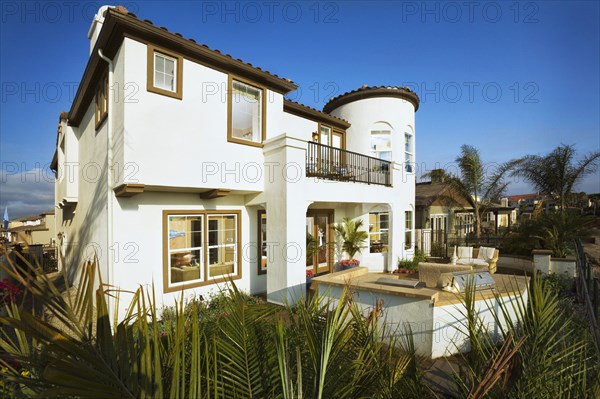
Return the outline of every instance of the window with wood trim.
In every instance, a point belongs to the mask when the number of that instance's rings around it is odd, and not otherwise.
[[[404,247],[406,250],[411,249],[413,241],[413,212],[411,211],[405,211],[405,238]]]
[[[152,45],[148,45],[147,74],[147,90],[156,93],[179,99],[182,99],[183,65],[183,59],[180,55],[160,49]]]
[[[231,279],[241,279],[241,225],[240,211],[163,211],[163,248],[164,252],[163,265],[163,286],[165,292],[169,292],[206,285]]]
[[[335,129],[327,125],[323,124],[319,124],[319,133],[318,142],[321,144],[344,150],[345,148],[345,132],[339,129]]]
[[[258,239],[257,246],[258,250],[257,263],[258,264],[257,269],[259,275],[266,274],[267,270],[267,218],[265,210],[259,210],[257,213],[258,235]]]
[[[370,253],[376,253],[387,252],[389,239],[389,212],[371,212],[369,215],[369,241]]]
[[[231,76],[229,77],[228,98],[228,141],[243,144],[255,146],[261,146],[266,137],[265,126],[266,128],[266,109],[265,88],[238,79]]]
[[[108,80],[108,76],[106,73],[101,79],[96,89],[95,100],[95,125],[96,129],[101,125],[108,115],[108,105],[109,95]]]

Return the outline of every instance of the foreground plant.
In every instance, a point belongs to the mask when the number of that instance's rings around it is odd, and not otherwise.
[[[7,368],[3,382],[11,388],[6,397],[29,396],[95,398],[304,398],[407,397],[426,397],[428,391],[419,384],[413,353],[404,353],[386,338],[387,333],[380,322],[381,312],[375,312],[368,317],[360,313],[346,295],[336,303],[327,302],[318,296],[295,307],[282,307],[251,299],[233,286],[213,300],[178,301],[176,306],[157,313],[153,288],[147,291],[141,288],[134,292],[126,313],[110,321],[106,299],[108,289],[98,277],[96,262],[85,264],[73,298],[63,297],[57,287],[42,274],[36,279],[20,281],[46,311],[42,314],[13,304],[7,308],[8,315],[0,318],[2,327],[0,367]],[[15,280],[19,278],[18,265],[3,265]]]
[[[466,321],[458,329],[468,335],[472,351],[461,356],[459,362],[460,366],[454,375],[458,397],[478,398],[594,398],[600,393],[599,377],[600,368],[598,351],[584,323],[579,320],[568,300],[560,297],[554,285],[537,276],[530,283],[528,302],[514,286],[508,290],[516,293],[506,302],[498,293],[494,299],[498,308],[490,301],[486,304],[500,331],[490,331],[475,309],[476,292],[472,286],[468,288],[463,298],[464,309],[462,315]],[[493,338],[500,334],[501,344],[496,344]]]

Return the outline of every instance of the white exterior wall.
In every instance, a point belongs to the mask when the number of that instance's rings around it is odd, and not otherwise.
[[[79,171],[78,176],[78,200],[75,207],[70,206],[57,210],[57,232],[63,235],[61,251],[67,264],[69,276],[76,281],[84,261],[93,259],[97,254],[101,273],[104,279],[109,279],[107,271],[108,264],[107,253],[107,229],[106,206],[107,202],[106,189],[106,156],[107,152],[106,139],[106,121],[99,130],[95,130],[95,122],[94,117],[95,105],[92,101],[78,128],[71,128],[77,137]]]
[[[304,177],[307,144],[318,127],[317,122],[283,112],[283,95],[266,90],[266,144],[262,148],[227,142],[227,74],[184,59],[182,100],[147,91],[147,46],[127,37],[114,58],[114,78],[111,114],[97,132],[94,125],[95,103],[91,101],[79,127],[66,129],[76,144],[72,154],[80,166],[77,182],[78,203],[73,214],[67,209],[57,210],[57,231],[65,233],[68,246],[80,249],[65,253],[72,264],[77,266],[97,252],[102,275],[106,282],[127,290],[154,283],[164,305],[173,304],[180,294],[162,294],[163,257],[162,236],[162,210],[191,210],[216,209],[241,210],[242,246],[257,242],[256,210],[263,207],[268,213],[267,236],[280,244],[276,249],[267,275],[258,275],[256,262],[246,256],[241,263],[242,279],[235,282],[242,289],[255,293],[267,291],[271,300],[278,302],[297,300],[305,287],[305,220],[307,207],[327,207],[335,210],[335,222],[339,224],[344,216],[364,219],[367,230],[369,211],[385,209],[391,212],[390,252],[382,254],[368,254],[368,247],[359,258],[372,271],[392,270],[398,257],[412,257],[412,250],[404,251],[404,210],[414,210],[414,175],[404,173],[404,128],[414,126],[414,107],[404,100],[385,98],[362,100],[339,108],[335,114],[353,123],[346,136],[347,150],[370,155],[370,128],[374,122],[385,121],[393,127],[393,155],[402,157],[392,167],[392,187],[346,182],[337,182]],[[107,124],[112,123],[113,148],[113,188],[125,183],[143,183],[148,191],[130,198],[117,198],[106,190]],[[231,189],[231,195],[217,200],[203,200],[192,190]],[[218,289],[217,284],[185,291],[185,295],[206,294]],[[297,243],[300,255],[292,260],[285,250],[288,243]],[[112,200],[113,222],[108,222],[107,209]],[[180,192],[151,192],[161,186]],[[107,241],[112,236],[110,251]],[[336,261],[344,257],[338,252]]]
[[[262,168],[262,148],[227,142],[227,89],[228,75],[185,59],[183,66],[183,100],[146,91],[147,57],[147,48],[145,44],[126,38],[123,45],[127,56],[124,72],[124,81],[140,88],[133,97],[138,102],[126,101],[124,105],[125,123],[124,161],[129,169],[121,182],[138,183],[149,185],[206,188],[225,188],[237,190],[261,192],[264,185],[264,172],[257,173],[257,168]],[[274,137],[283,132],[283,95],[267,90],[266,137]]]
[[[436,358],[470,351],[470,342],[466,326],[465,309],[462,304],[454,304],[434,307],[433,316],[432,350],[431,357]],[[508,324],[498,300],[494,298],[484,300],[476,300],[475,305],[475,310],[483,325],[487,328],[489,333],[495,341],[500,340],[502,336],[501,331],[506,328]],[[520,296],[518,293],[501,296],[502,306],[513,323],[518,322],[518,315],[516,309],[522,304],[527,304],[528,298],[528,291],[526,289]],[[495,319],[492,308],[499,319],[500,326]]]
[[[284,112],[283,115],[283,119],[284,127],[283,131],[288,135],[299,139],[307,142],[312,140],[312,133],[318,131],[318,122],[310,120],[291,114]]]
[[[113,239],[119,255],[114,257],[113,282],[119,289],[134,290],[140,286],[150,289],[154,283],[157,302],[165,306],[174,305],[181,297],[181,292],[163,293],[163,210],[178,210],[195,211],[206,210],[241,211],[242,253],[239,255],[242,279],[233,280],[239,289],[248,292],[265,292],[266,275],[257,275],[256,246],[249,243],[256,243],[256,209],[249,209],[244,206],[245,201],[243,196],[235,195],[213,200],[203,200],[196,194],[155,193],[151,192],[128,198],[117,198],[114,210]],[[210,295],[227,286],[223,283],[187,289],[182,293],[186,299],[199,295]],[[122,313],[128,302],[124,296],[122,303],[123,308],[118,310]]]
[[[57,184],[55,192],[55,203],[57,204],[64,200],[72,202],[76,202],[78,198],[79,178],[80,169],[79,160],[79,153],[78,138],[74,129],[61,121],[62,131],[58,137],[57,162]]]
[[[430,300],[410,298],[403,296],[379,293],[354,288],[353,303],[357,305],[364,315],[368,315],[379,302],[384,310],[384,314],[379,323],[385,323],[389,334],[398,337],[406,336],[408,325],[412,333],[416,351],[419,356],[431,357],[432,351],[432,335],[434,315],[434,308]],[[343,291],[342,288],[328,285],[318,292],[327,297],[332,301],[332,306],[336,305]]]
[[[390,266],[394,267],[398,258],[411,258],[414,253],[414,243],[415,239],[414,226],[416,216],[414,204],[415,196],[415,173],[409,173],[404,170],[405,155],[404,146],[405,141],[404,132],[413,134],[413,162],[416,162],[416,144],[415,113],[414,106],[404,99],[384,97],[386,98],[373,98],[360,100],[340,106],[330,113],[335,116],[349,121],[351,125],[346,134],[346,146],[348,150],[371,156],[371,130],[376,123],[381,122],[388,124],[391,128],[392,143],[393,175],[392,179],[393,189],[379,187],[375,189],[369,186],[370,192],[376,193],[382,199],[378,202],[390,204],[391,222],[396,226],[390,226],[391,233],[390,239],[394,249],[390,260]],[[405,211],[413,211],[413,236],[411,248],[407,250],[404,249]]]
[[[413,334],[413,340],[417,354],[433,359],[444,356],[449,356],[470,351],[470,343],[466,328],[465,310],[463,304],[456,304],[441,306],[434,306],[429,300],[369,291],[353,286],[353,303],[357,305],[364,315],[368,315],[374,308],[376,304],[381,303],[384,313],[380,323],[386,323],[389,333],[398,337],[406,336],[408,324]],[[495,298],[476,301],[475,308],[479,318],[488,329],[488,332],[496,342],[502,338],[501,329],[505,329],[508,325],[498,302]],[[501,297],[503,306],[512,322],[516,323],[518,319],[515,309],[522,300],[515,294],[510,296],[506,295]],[[342,293],[342,288],[325,283],[321,283],[319,293],[332,301],[330,306],[335,306]],[[527,304],[529,292],[525,291],[521,296],[523,303]],[[499,318],[500,326],[495,320],[490,307],[495,311]]]

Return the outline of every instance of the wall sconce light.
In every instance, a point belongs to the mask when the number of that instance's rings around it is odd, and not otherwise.
[[[319,136],[317,132],[316,131],[312,133],[312,139],[314,142],[318,142]]]

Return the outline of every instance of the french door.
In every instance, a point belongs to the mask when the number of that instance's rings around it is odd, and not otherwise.
[[[333,227],[334,214],[333,210],[322,210],[308,210],[306,217],[306,265],[309,269],[312,267],[316,274],[331,272],[333,268],[334,234]]]

